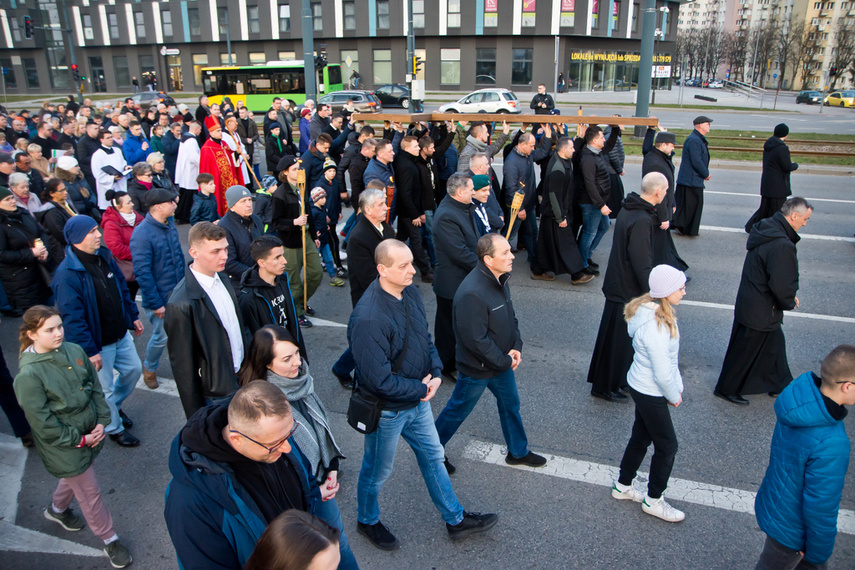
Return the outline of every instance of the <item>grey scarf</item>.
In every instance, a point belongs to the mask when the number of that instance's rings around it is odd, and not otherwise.
[[[325,408],[314,391],[312,377],[304,360],[296,378],[285,378],[268,370],[266,379],[281,389],[291,404],[294,418],[302,426],[293,434],[293,440],[312,465],[313,473],[319,485],[322,482],[326,471],[334,458],[345,458],[334,439],[329,425]]]

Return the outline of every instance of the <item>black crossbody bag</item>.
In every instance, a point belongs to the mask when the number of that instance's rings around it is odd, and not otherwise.
[[[371,434],[377,429],[385,401],[378,396],[365,390],[361,390],[355,380],[347,413],[347,421],[349,425],[362,434]],[[408,344],[410,323],[409,308],[406,298],[403,299],[406,313],[406,327],[403,347],[392,369],[392,374],[397,374],[401,368]]]

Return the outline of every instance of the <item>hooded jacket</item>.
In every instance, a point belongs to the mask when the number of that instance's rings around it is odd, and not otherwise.
[[[133,165],[139,162],[145,162],[147,157],[152,151],[150,145],[144,151],[142,145],[147,142],[143,136],[135,136],[128,131],[127,137],[121,147],[122,152],[128,164]],[[177,157],[177,149],[176,154]]]
[[[800,238],[781,212],[776,212],[772,218],[763,219],[752,227],[746,246],[748,251],[745,258],[735,306],[735,320],[748,328],[760,331],[771,331],[781,326],[783,319],[783,311],[795,309],[795,297],[799,287],[799,277],[796,244]]]
[[[89,433],[99,424],[107,426],[110,422],[110,411],[105,400],[95,367],[80,346],[65,341],[58,349],[47,353],[23,352],[20,357],[18,373],[14,381],[15,395],[24,412],[31,427],[36,449],[48,472],[56,478],[74,477],[86,471],[102,449],[103,441],[93,447],[86,446],[78,448],[83,436]]]
[[[136,278],[143,296],[143,308],[155,310],[165,307],[172,291],[183,277],[186,263],[177,231],[171,219],[167,219],[167,224],[161,223],[148,214],[133,232],[130,242],[130,249]]]
[[[761,197],[784,199],[792,194],[790,182],[790,173],[798,168],[798,164],[791,161],[789,148],[782,139],[772,136],[764,143],[763,166],[761,178]]]
[[[758,524],[766,534],[786,547],[796,551],[802,551],[807,562],[818,565],[827,561],[833,552],[839,507],[846,473],[849,465],[850,444],[843,421],[847,410],[821,394],[819,388],[820,378],[809,371],[792,381],[776,399],[774,407],[777,419],[773,434],[769,464],[755,500],[755,511]]]
[[[290,288],[288,274],[284,273],[275,279],[275,285],[271,285],[260,277],[258,267],[256,266],[244,274],[240,282],[241,287],[238,296],[238,303],[245,325],[251,335],[264,326],[269,325],[276,325],[283,326],[297,340],[301,355],[304,359],[308,358],[304,341],[297,320],[297,314]]]
[[[671,403],[676,403],[680,400],[683,389],[683,381],[678,367],[679,337],[672,337],[669,327],[657,323],[655,312],[657,304],[653,302],[641,305],[627,324],[627,331],[632,340],[634,355],[633,361],[627,376],[627,381],[630,387],[645,395],[665,398]]]
[[[602,289],[608,301],[624,303],[649,291],[648,279],[653,266],[653,233],[657,224],[655,206],[642,198],[636,192],[631,192],[626,198],[615,223],[612,247]]]

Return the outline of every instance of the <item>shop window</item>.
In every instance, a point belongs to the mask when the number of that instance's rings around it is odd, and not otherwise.
[[[478,85],[496,85],[496,48],[478,48],[476,51],[476,74],[475,83]]]
[[[444,85],[460,85],[460,48],[455,48],[447,49],[445,48],[441,50],[441,79],[440,83]]]
[[[530,85],[532,81],[533,63],[533,49],[526,48],[520,49],[513,49],[512,74],[511,83],[514,85]]]
[[[207,54],[193,54],[192,56],[194,79],[194,81],[197,86],[201,86],[202,82],[201,69],[208,66],[208,58]]]
[[[380,85],[392,82],[392,77],[391,50],[386,50],[374,49],[374,85]]]

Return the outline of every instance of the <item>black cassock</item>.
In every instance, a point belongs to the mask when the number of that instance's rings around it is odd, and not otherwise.
[[[575,274],[582,271],[586,265],[582,258],[574,235],[572,219],[573,185],[572,168],[569,160],[563,160],[556,153],[548,164],[543,185],[543,195],[541,225],[538,238],[537,261],[541,271],[553,271],[556,275],[565,274]],[[560,228],[559,223],[565,219],[568,227]]]

